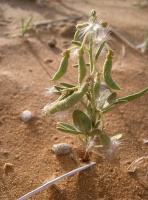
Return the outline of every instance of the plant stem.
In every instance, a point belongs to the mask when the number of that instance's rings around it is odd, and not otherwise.
[[[92,111],[92,115],[93,123],[95,126],[96,120],[96,104],[95,100],[94,87],[94,68],[93,55],[92,46],[93,48],[93,43],[92,36],[91,36],[89,44],[89,55],[90,71],[92,81],[91,82],[91,97]]]
[[[92,36],[91,36],[89,44],[89,53],[90,67],[90,74],[92,74],[94,70],[93,60],[92,49],[93,43]]]

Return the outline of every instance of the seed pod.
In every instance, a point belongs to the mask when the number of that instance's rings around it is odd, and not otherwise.
[[[78,38],[80,34],[80,30],[78,29],[77,29],[74,35],[74,40],[75,42]]]
[[[86,75],[86,66],[85,61],[83,56],[84,52],[84,51],[82,47],[79,51],[79,59],[78,74],[78,80],[79,84],[82,84],[82,82]]]
[[[106,42],[104,40],[100,45],[96,53],[95,58],[95,62],[97,62],[99,56]]]
[[[54,81],[58,80],[59,79],[66,73],[68,66],[69,55],[69,51],[67,51],[64,53],[64,57],[62,59],[58,70],[52,79]]]
[[[46,115],[49,114],[53,114],[59,111],[61,111],[66,110],[70,108],[80,101],[83,97],[87,91],[88,85],[88,84],[89,83],[85,82],[78,91],[75,92],[66,98],[61,100],[62,101],[57,101],[51,104],[44,107],[42,111],[44,112],[42,113]]]
[[[104,79],[107,85],[111,88],[117,90],[121,90],[121,89],[113,79],[112,80],[111,74],[112,64],[112,60],[113,52],[110,50],[108,50],[108,52],[103,68],[103,73]]]
[[[94,85],[94,89],[95,99],[97,99],[99,97],[101,84],[99,74],[98,74]]]

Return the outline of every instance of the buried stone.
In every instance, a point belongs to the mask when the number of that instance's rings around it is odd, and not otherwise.
[[[62,155],[70,153],[72,150],[72,148],[69,144],[65,143],[61,143],[53,145],[52,150],[56,155]]]

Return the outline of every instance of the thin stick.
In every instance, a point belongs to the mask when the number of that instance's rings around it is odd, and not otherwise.
[[[129,172],[131,167],[132,167],[137,163],[144,159],[148,159],[148,156],[144,157],[141,157],[132,162],[130,166],[126,169],[128,169]],[[135,170],[136,169],[132,170],[135,171]]]
[[[141,54],[142,54],[141,51],[138,50],[135,45],[134,45],[127,39],[117,31],[113,28],[112,27],[111,31],[114,35],[129,47],[135,51]]]
[[[23,196],[18,199],[19,200],[25,200],[30,197],[45,189],[50,186],[63,179],[75,174],[76,173],[86,169],[94,165],[95,164],[97,163],[93,162],[91,163],[86,165],[78,168],[67,173],[49,182],[48,182],[32,191]]]

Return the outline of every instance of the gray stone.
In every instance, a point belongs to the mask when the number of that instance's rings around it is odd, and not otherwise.
[[[21,115],[21,118],[23,122],[27,122],[31,120],[33,118],[33,114],[28,110],[24,110]]]
[[[72,149],[70,145],[65,143],[61,143],[53,145],[52,149],[55,154],[57,155],[61,155],[70,153]]]

